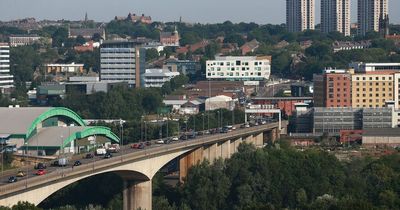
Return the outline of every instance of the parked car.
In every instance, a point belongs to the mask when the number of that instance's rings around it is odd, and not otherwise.
[[[46,170],[44,169],[39,169],[38,171],[37,169],[36,175],[41,176],[41,175],[45,175],[46,174]]]
[[[151,142],[149,141],[148,141],[144,144],[147,146],[151,146]]]
[[[187,135],[181,135],[180,138],[180,140],[187,140],[188,139]]]
[[[85,158],[87,159],[91,159],[95,157],[94,156],[92,153],[88,153],[90,154],[86,154]]]
[[[34,169],[46,169],[47,167],[45,163],[37,163],[34,167]]]
[[[174,136],[170,138],[172,141],[178,141],[180,139],[176,136]]]
[[[112,158],[112,154],[110,153],[106,153],[104,156],[105,160],[106,159]]]
[[[9,176],[8,183],[13,183],[18,181],[16,177],[12,176],[10,178]]]
[[[165,141],[164,139],[164,144],[170,144],[172,141],[170,139],[166,139]]]
[[[18,171],[17,175],[15,176],[19,177],[23,177],[27,175],[26,174],[24,171]]]
[[[75,166],[79,166],[83,164],[78,160],[76,160],[73,165]]]

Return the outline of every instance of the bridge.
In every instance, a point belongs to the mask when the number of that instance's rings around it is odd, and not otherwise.
[[[208,160],[212,162],[219,158],[228,158],[237,151],[239,144],[243,142],[249,143],[259,147],[263,146],[266,141],[275,141],[285,129],[288,123],[284,120],[282,130],[278,123],[273,123],[247,128],[239,128],[231,132],[222,134],[208,135],[191,140],[181,141],[156,147],[156,146],[141,150],[134,150],[127,147],[121,151],[120,156],[107,159],[103,159],[91,162],[72,168],[67,168],[60,170],[56,170],[42,176],[32,176],[18,182],[0,186],[0,205],[7,206],[11,206],[18,203],[18,201],[27,201],[37,205],[57,191],[69,185],[78,181],[95,175],[112,172],[117,174],[124,180],[123,193],[123,206],[124,210],[131,210],[140,208],[150,210],[152,209],[152,179],[159,170],[169,162],[179,157],[180,179],[182,180],[187,174],[189,168],[203,160]]]

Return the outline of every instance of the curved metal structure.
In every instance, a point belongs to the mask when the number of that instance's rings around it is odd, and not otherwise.
[[[112,132],[110,128],[101,126],[98,126],[94,127],[88,127],[83,130],[84,131],[76,132],[74,133],[64,140],[62,147],[64,148],[66,146],[76,139],[80,139],[95,135],[101,135],[105,136],[115,142],[119,143],[120,141],[119,137]]]
[[[34,135],[34,131],[36,130],[37,125],[45,120],[55,116],[62,116],[67,117],[73,120],[80,126],[86,126],[86,124],[83,120],[78,114],[71,110],[67,108],[61,107],[55,107],[43,113],[36,118],[29,127],[25,135],[25,141]]]

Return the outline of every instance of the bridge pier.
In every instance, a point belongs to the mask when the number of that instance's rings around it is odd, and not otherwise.
[[[243,139],[242,138],[238,138],[238,139],[231,141],[231,153],[232,151],[231,156],[234,152],[235,154],[238,150],[239,145],[243,142]]]
[[[222,157],[222,159],[227,159],[231,157],[231,142],[232,141],[228,140],[226,141],[221,144],[220,145],[221,153],[220,157]]]
[[[151,180],[147,181],[138,181],[124,180],[123,197],[123,210],[136,210],[140,208],[140,209],[147,210],[152,210],[152,182]]]

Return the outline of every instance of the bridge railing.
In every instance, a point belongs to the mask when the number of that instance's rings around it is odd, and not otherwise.
[[[163,145],[163,146],[139,150],[132,150],[132,152],[121,154],[121,158],[113,158],[94,161],[77,167],[59,168],[54,172],[41,176],[32,177],[18,182],[0,186],[0,200],[3,196],[26,191],[30,188],[50,185],[57,182],[84,176],[88,176],[102,173],[113,170],[114,167],[136,161],[142,158],[149,158],[154,156],[158,156],[175,151],[180,151],[189,149],[231,139],[239,138],[245,135],[251,135],[255,133],[259,133],[269,129],[277,128],[279,123],[272,123],[270,124],[263,125],[237,130],[229,133],[204,136],[193,140],[188,140],[172,144]]]

